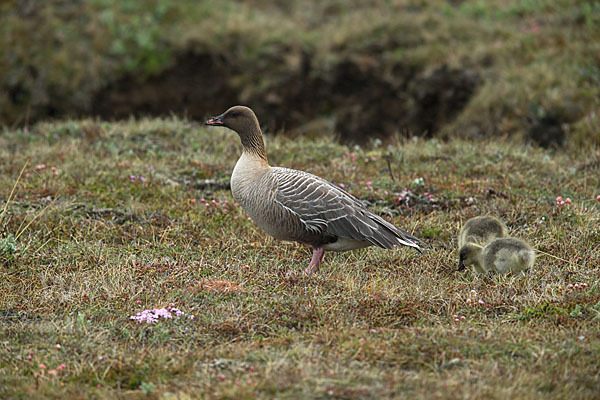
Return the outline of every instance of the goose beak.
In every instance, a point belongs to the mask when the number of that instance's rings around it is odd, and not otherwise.
[[[214,126],[224,126],[224,124],[222,120],[222,116],[219,116],[211,118],[205,122],[205,125]]]
[[[461,271],[465,269],[466,267],[466,265],[462,262],[460,262],[457,270],[455,271]]]

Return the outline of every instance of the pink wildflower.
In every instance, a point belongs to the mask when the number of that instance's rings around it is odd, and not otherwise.
[[[48,371],[49,374],[55,376],[59,373],[57,371],[56,369],[52,369]]]
[[[61,345],[59,344],[57,344],[55,345],[56,349],[61,349]]]
[[[46,368],[46,365],[42,363],[40,363],[39,365],[38,363],[38,368],[43,370],[44,369]]]
[[[66,367],[67,366],[63,363],[61,364],[57,367],[57,371],[58,369],[59,371],[65,369]]]
[[[42,171],[42,170],[46,169],[46,165],[44,164],[40,164],[36,166],[36,170],[38,171]]]
[[[186,314],[173,306],[171,302],[168,308],[163,308],[150,310],[146,310],[139,312],[135,315],[130,317],[131,320],[134,320],[140,323],[152,323],[157,322],[160,318],[167,319],[172,319],[175,315],[175,317],[186,316]],[[193,316],[188,316],[189,319],[193,319]]]
[[[342,189],[343,188],[345,187],[344,183],[340,183],[339,185]]]

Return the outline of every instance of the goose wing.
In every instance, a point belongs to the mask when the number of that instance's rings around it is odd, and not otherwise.
[[[418,244],[421,240],[398,228],[368,210],[360,200],[338,187],[323,179],[311,174],[301,171],[284,168],[272,168],[271,172],[277,192],[274,200],[301,220],[307,232],[315,235],[332,236],[368,242],[377,246],[388,249],[401,245],[413,247],[420,251]]]

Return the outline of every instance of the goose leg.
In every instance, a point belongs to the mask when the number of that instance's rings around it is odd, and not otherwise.
[[[305,270],[305,274],[311,274],[318,271],[323,257],[324,255],[324,249],[320,248],[313,250],[313,255],[309,265]]]

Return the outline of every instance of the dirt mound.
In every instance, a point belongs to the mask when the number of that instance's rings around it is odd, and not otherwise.
[[[143,81],[133,76],[125,76],[97,93],[94,97],[91,113],[106,119],[125,118],[131,115],[152,116],[175,114],[195,119],[201,119],[224,110],[233,104],[245,104],[251,106],[270,130],[299,128],[319,117],[334,117],[336,131],[344,141],[362,143],[373,137],[384,137],[400,132],[410,132],[417,135],[433,135],[446,123],[452,120],[465,106],[480,82],[476,68],[454,69],[444,65],[431,70],[408,67],[398,63],[393,65],[385,64],[375,55],[355,55],[341,58],[325,72],[316,66],[312,55],[285,47],[251,71],[216,54],[185,52],[176,57],[174,64],[160,73]],[[243,74],[257,76],[252,83]]]
[[[93,97],[91,114],[107,119],[118,119],[127,118],[132,115],[137,116],[164,116],[172,113],[194,119],[201,119],[211,113],[223,110],[236,102],[239,94],[230,87],[228,83],[231,78],[232,72],[225,60],[217,55],[186,53],[177,57],[174,65],[156,75],[144,80],[128,74],[97,93]]]

